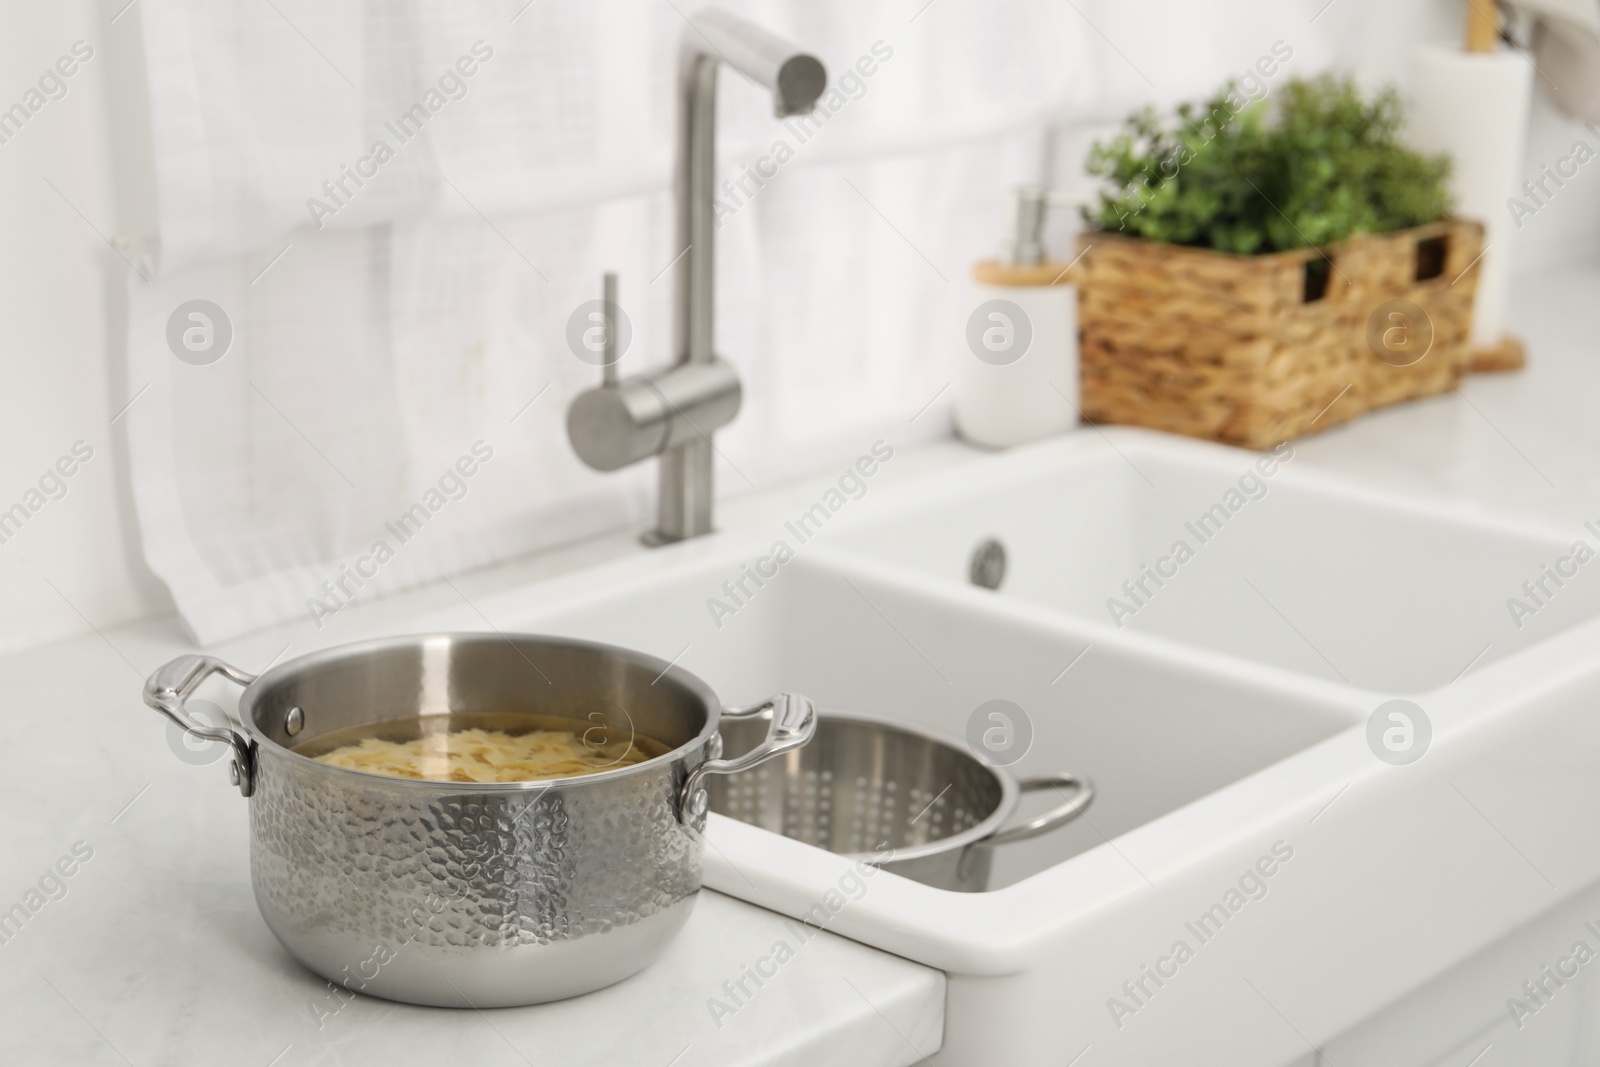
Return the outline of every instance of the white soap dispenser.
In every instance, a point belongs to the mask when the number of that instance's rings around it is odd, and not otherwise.
[[[1049,260],[1040,240],[1047,207],[1082,204],[1081,199],[1025,185],[1014,190],[1010,203],[1009,232],[998,259],[975,263],[969,313],[965,321],[965,336],[959,350],[954,413],[956,429],[964,439],[984,447],[1007,448],[1065,432],[1079,423],[1077,291],[1068,281],[1069,265]]]

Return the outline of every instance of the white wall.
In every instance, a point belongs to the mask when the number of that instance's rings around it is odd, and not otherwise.
[[[7,207],[0,251],[0,511],[20,501],[47,468],[81,439],[94,448],[95,458],[71,478],[65,498],[45,504],[0,551],[0,652],[16,649],[171,609],[165,592],[142,565],[125,488],[126,466],[114,417],[130,395],[120,371],[121,290],[129,268],[102,237],[149,232],[150,188],[142,151],[136,8],[111,22],[127,0],[55,0],[5,5],[0,15],[0,105],[8,108],[78,39],[92,43],[97,56],[69,81],[68,96],[44,107],[13,140],[0,146],[0,201]],[[1461,20],[1462,0],[1336,0],[1317,20],[1305,54],[1314,61],[1357,69],[1365,81],[1404,81],[1410,49],[1418,42],[1453,37]],[[1600,240],[1600,164],[1586,169],[1518,235],[1517,263],[1528,266],[1593,258]],[[1529,176],[1565,152],[1579,135],[1600,146],[1600,140],[1556,113],[1538,93],[1525,168]],[[1211,26],[1247,51],[1281,18],[1251,0],[1236,0],[1237,21]],[[1113,102],[1145,92],[1117,54],[1105,48],[1098,75]],[[1139,33],[1162,34],[1161,26],[1135,20],[1122,27],[1108,25],[1124,50],[1139,54]],[[1306,0],[1307,11],[1321,11],[1327,0]],[[1063,157],[1075,152],[1071,136],[1063,138]]]
[[[1516,235],[1514,262],[1519,269],[1595,259],[1600,252],[1600,162],[1590,161],[1532,217],[1526,217]],[[1600,138],[1576,121],[1558,113],[1539,89],[1540,81],[1535,78],[1535,99],[1521,179],[1537,179],[1542,164],[1553,165],[1571,152],[1575,142],[1582,139],[1591,149],[1600,153]]]

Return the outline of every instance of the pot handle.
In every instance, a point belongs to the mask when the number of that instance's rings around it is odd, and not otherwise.
[[[772,721],[764,741],[743,755],[731,759],[709,758],[688,774],[679,795],[681,819],[686,825],[704,814],[709,802],[702,778],[710,774],[731,774],[754,767],[778,755],[803,746],[811,740],[816,728],[816,710],[811,700],[799,694],[781,693],[765,701],[744,707],[723,709],[723,717],[733,719],[752,717],[772,710]],[[720,753],[720,734],[712,740],[714,756]]]
[[[1063,772],[1026,779],[1019,782],[1019,788],[1023,793],[1053,788],[1072,787],[1074,791],[1064,802],[1023,824],[998,830],[974,844],[985,846],[993,846],[1028,839],[1053,830],[1073,820],[1089,807],[1095,796],[1092,783],[1086,778]]]
[[[244,797],[250,797],[253,791],[254,745],[232,727],[206,725],[191,716],[185,708],[186,701],[206,678],[218,672],[243,687],[253,683],[255,677],[211,656],[187,654],[174,659],[158,669],[147,679],[143,692],[143,701],[193,736],[206,740],[224,742],[232,748],[233,757],[229,775]]]

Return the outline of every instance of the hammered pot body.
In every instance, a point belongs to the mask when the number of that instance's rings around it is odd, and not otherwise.
[[[699,679],[652,657],[581,641],[474,634],[393,639],[337,649],[291,661],[255,679],[240,698],[240,716],[252,737],[249,776],[252,882],[261,912],[274,935],[304,966],[348,989],[415,1004],[477,1008],[542,1003],[591,991],[632,975],[655,959],[686,922],[700,887],[704,804],[685,803],[684,787],[693,770],[720,754],[719,703]],[[481,784],[395,778],[330,766],[298,752],[323,734],[430,714],[459,719],[488,715],[513,728],[519,715],[564,721],[573,730],[635,731],[667,750],[642,763],[555,781]]]
[[[351,990],[415,1004],[486,1007],[540,1003],[592,991],[631,975],[656,959],[688,918],[701,883],[701,816],[687,827],[680,823],[675,786],[684,780],[687,758],[605,782],[516,793],[421,791],[379,781],[350,783],[318,771],[322,766],[265,749],[258,763],[250,807],[252,884],[263,918],[283,946],[308,968]]]

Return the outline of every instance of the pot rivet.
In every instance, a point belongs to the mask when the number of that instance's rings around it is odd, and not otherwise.
[[[287,712],[284,725],[288,735],[295,736],[303,730],[305,718],[303,710],[298,706],[293,706]]]
[[[240,784],[241,774],[239,764],[235,761],[231,761],[229,767],[229,775],[230,783],[236,787]]]

